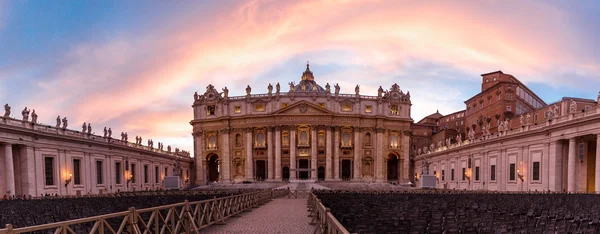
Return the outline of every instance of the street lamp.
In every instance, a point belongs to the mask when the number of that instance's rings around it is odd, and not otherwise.
[[[72,180],[72,174],[69,174],[69,178],[65,180],[65,187],[67,187],[70,183]]]

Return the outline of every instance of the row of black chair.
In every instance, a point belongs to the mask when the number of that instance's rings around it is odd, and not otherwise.
[[[412,192],[367,192],[345,191],[314,191],[317,196],[325,206],[330,208],[333,215],[352,233],[548,233],[595,233],[600,232],[600,196],[591,194],[555,194],[535,193],[531,194],[485,193],[460,192],[427,190],[421,190]]]

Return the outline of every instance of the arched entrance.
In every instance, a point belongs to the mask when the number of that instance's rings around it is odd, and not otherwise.
[[[282,171],[283,177],[282,175],[283,179],[284,180],[289,180],[290,178],[290,172],[289,167],[285,166],[286,167],[283,167]]]
[[[214,154],[212,154],[207,156],[208,166],[207,164],[208,174],[208,181],[211,182],[218,181],[219,179],[219,160],[218,155]]]
[[[319,166],[321,167],[318,167],[318,180],[324,180],[325,178],[325,168],[323,166]]]
[[[394,181],[400,179],[398,178],[399,172],[399,162],[397,154],[391,153],[388,155],[387,166],[387,180],[389,181],[393,180]]]

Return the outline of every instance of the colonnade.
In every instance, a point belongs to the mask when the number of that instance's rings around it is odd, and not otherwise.
[[[209,149],[206,145],[207,135],[200,131],[195,132],[195,146],[197,150],[196,154],[198,167],[196,173],[205,181],[197,180],[198,185],[212,180],[208,178],[209,170],[209,157],[215,153],[219,158],[219,180],[226,183],[230,182],[235,178],[232,173],[237,165],[231,164],[243,157],[244,173],[244,181],[254,181],[257,176],[256,160],[266,160],[266,180],[275,181],[280,181],[284,179],[284,168],[288,167],[290,171],[289,176],[290,181],[298,179],[298,171],[310,171],[308,179],[313,180],[318,180],[318,167],[324,166],[324,180],[329,181],[341,180],[341,160],[352,160],[351,172],[352,180],[362,180],[363,170],[362,166],[364,157],[363,145],[366,132],[370,132],[369,137],[376,138],[368,140],[371,153],[370,157],[374,158],[372,179],[382,182],[385,177],[383,153],[388,144],[383,143],[385,128],[367,128],[355,127],[303,125],[291,125],[287,126],[271,126],[255,128],[243,128],[242,132],[234,129],[222,129],[218,131],[220,140],[217,147]],[[257,140],[256,135],[257,131],[266,132],[266,141],[264,145],[265,159],[262,155],[260,159],[255,158]],[[244,134],[243,149],[235,149],[230,142],[237,134]],[[301,131],[308,131],[309,135],[307,137],[308,144],[299,141]],[[308,168],[299,168],[298,162],[305,159],[310,161]],[[324,165],[319,162],[318,156],[324,154]],[[282,158],[289,156],[289,164],[282,163]],[[241,151],[245,155],[233,155],[233,151]],[[346,132],[350,135],[345,140],[343,136]],[[343,151],[353,152],[343,154]],[[287,132],[286,139],[283,135]],[[301,128],[305,126],[307,130]]]

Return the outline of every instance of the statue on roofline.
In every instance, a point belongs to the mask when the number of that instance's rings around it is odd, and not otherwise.
[[[4,117],[9,117],[11,113],[11,107],[7,104],[5,104],[5,112]]]

